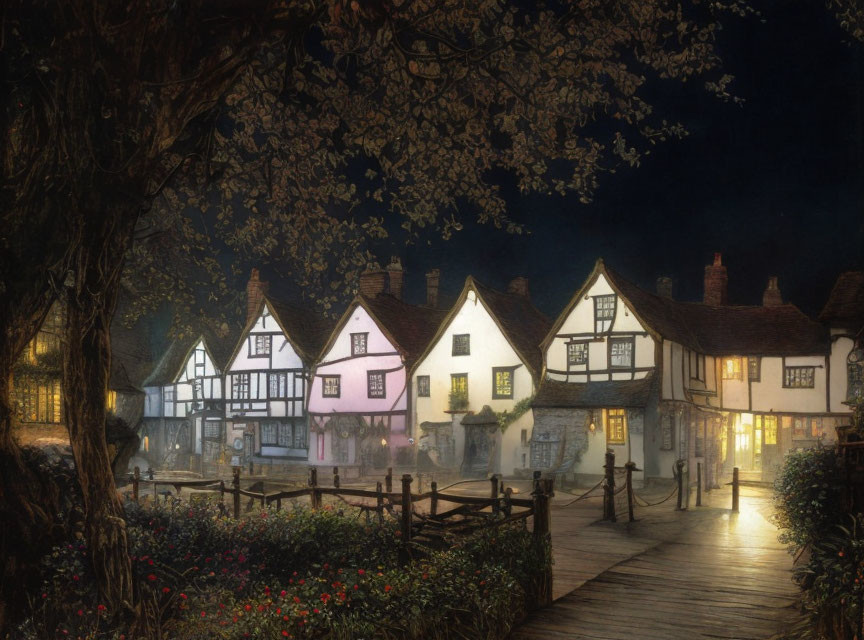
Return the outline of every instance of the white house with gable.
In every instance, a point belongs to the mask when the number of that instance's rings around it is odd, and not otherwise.
[[[425,451],[433,465],[460,469],[465,476],[483,476],[489,472],[509,475],[528,466],[528,444],[533,420],[529,405],[539,380],[541,361],[538,345],[552,322],[531,304],[526,279],[518,278],[511,283],[507,293],[496,291],[481,284],[469,276],[460,295],[412,371],[412,393],[413,421],[419,428],[421,451]],[[480,413],[486,405],[498,414],[509,411],[515,419],[505,420],[505,430],[479,425],[461,424],[467,413]]]

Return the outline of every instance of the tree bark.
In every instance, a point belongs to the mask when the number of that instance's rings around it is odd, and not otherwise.
[[[123,508],[116,489],[105,436],[106,406],[111,362],[110,325],[118,295],[123,259],[135,224],[136,210],[117,209],[91,214],[82,220],[80,244],[73,261],[74,283],[67,291],[67,343],[64,361],[64,392],[67,425],[85,507],[85,527],[93,569],[97,577],[101,600],[112,611],[134,616],[134,591]]]

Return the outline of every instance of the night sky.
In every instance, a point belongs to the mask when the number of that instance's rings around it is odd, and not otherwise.
[[[527,223],[532,235],[515,236],[469,223],[448,242],[435,239],[405,248],[395,237],[389,251],[401,256],[408,273],[406,299],[417,303],[425,298],[424,272],[433,267],[442,268],[442,293],[455,296],[469,273],[491,286],[503,288],[515,274],[529,277],[534,302],[553,318],[582,283],[598,257],[636,283],[652,290],[657,276],[668,275],[675,279],[675,297],[684,300],[701,299],[703,268],[719,250],[729,270],[729,297],[732,304],[761,304],[761,293],[770,274],[779,276],[783,298],[816,315],[839,272],[864,267],[864,45],[852,41],[820,3],[809,0],[779,0],[757,4],[762,18],[732,20],[719,36],[726,70],[737,77],[732,90],[745,104],[724,103],[706,94],[696,83],[686,86],[658,83],[648,88],[692,133],[687,139],[662,144],[638,167],[603,176],[593,205],[581,205],[576,197],[542,196],[521,197],[504,182],[515,219]]]

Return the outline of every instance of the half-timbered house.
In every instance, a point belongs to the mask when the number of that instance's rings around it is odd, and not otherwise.
[[[175,339],[158,361],[153,371],[143,383],[145,393],[144,426],[142,433],[141,455],[155,468],[200,469],[205,465],[226,464],[231,455],[225,446],[224,427],[224,399],[222,371],[228,355],[235,342],[230,336],[200,335],[191,339]]]
[[[331,324],[314,313],[286,305],[266,296],[250,309],[247,323],[225,369],[225,403],[226,437],[234,462],[245,464],[249,462],[271,466],[307,459],[309,438],[306,411],[307,381],[323,343],[329,334]]]
[[[437,465],[460,469],[464,475],[482,476],[488,473],[514,474],[514,470],[528,468],[528,438],[534,420],[528,405],[540,379],[542,360],[538,345],[551,325],[551,321],[531,304],[526,278],[513,279],[506,294],[487,287],[469,276],[460,295],[412,370],[412,419],[419,428],[420,444]],[[461,420],[467,415],[479,412],[487,406],[498,415],[511,414],[503,423],[507,428],[490,430]]]
[[[395,262],[387,271],[366,272],[361,276],[360,293],[349,305],[326,342],[312,380],[309,401],[310,429],[310,462],[314,464],[362,465],[383,468],[392,463],[410,463],[414,455],[409,409],[408,372],[433,335],[444,314],[438,309],[407,304],[402,299],[402,266]]]
[[[718,253],[713,264],[706,267],[704,300],[701,304],[673,301],[665,280],[656,295],[640,289],[598,261],[590,277],[562,313],[543,343],[546,378],[534,403],[535,427],[532,439],[532,463],[539,468],[555,468],[570,462],[578,473],[599,474],[606,448],[614,450],[618,461],[633,460],[647,477],[670,477],[675,460],[684,459],[691,470],[701,461],[708,484],[717,484],[720,474],[736,466],[761,478],[771,478],[785,451],[833,436],[833,426],[844,417],[831,402],[830,357],[827,330],[781,298],[776,279],[770,279],[761,307],[728,305],[726,269]]]
[[[863,392],[860,363],[853,361],[850,357],[857,341],[859,348],[864,338],[864,272],[845,272],[839,276],[819,317],[820,321],[828,327],[831,341],[831,355],[829,365],[832,372],[830,393],[831,409],[835,412],[849,411],[851,407],[846,402],[861,401],[854,394]]]

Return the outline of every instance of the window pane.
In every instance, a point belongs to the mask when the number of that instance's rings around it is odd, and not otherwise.
[[[777,435],[778,431],[777,418],[776,416],[764,416],[764,423],[765,445],[769,444],[773,445],[777,444]]]
[[[620,340],[612,339],[610,342],[610,365],[613,367],[632,367],[632,351],[633,343],[629,340]]]
[[[263,445],[277,445],[277,440],[276,425],[273,423],[263,423],[260,425],[261,443]]]
[[[368,372],[368,396],[371,398],[381,398],[385,397],[385,377],[383,372]]]
[[[452,355],[470,355],[470,334],[453,335]]]
[[[291,447],[293,440],[292,425],[281,423],[278,426],[278,446],[283,447]]]
[[[451,374],[451,391],[458,393],[467,393],[467,374]]]
[[[513,390],[512,377],[513,373],[512,369],[496,369],[493,371],[494,379],[495,396],[509,398],[513,396]]]
[[[324,376],[322,379],[322,393],[324,397],[338,397],[340,393],[340,378],[337,376]]]
[[[587,364],[588,344],[583,342],[584,343],[568,343],[567,347],[568,359],[568,364],[573,365]]]
[[[626,427],[625,414],[625,409],[609,409],[606,411],[607,425],[607,442],[611,443],[622,444],[625,442]]]
[[[361,355],[367,353],[367,333],[351,333],[352,347],[352,355]]]
[[[417,376],[417,389],[418,397],[430,397],[430,376]]]
[[[270,335],[256,335],[254,342],[254,355],[266,355],[270,353]]]
[[[759,358],[754,357],[750,357],[748,360],[748,375],[750,380],[756,381],[760,380],[760,374],[761,362]]]

